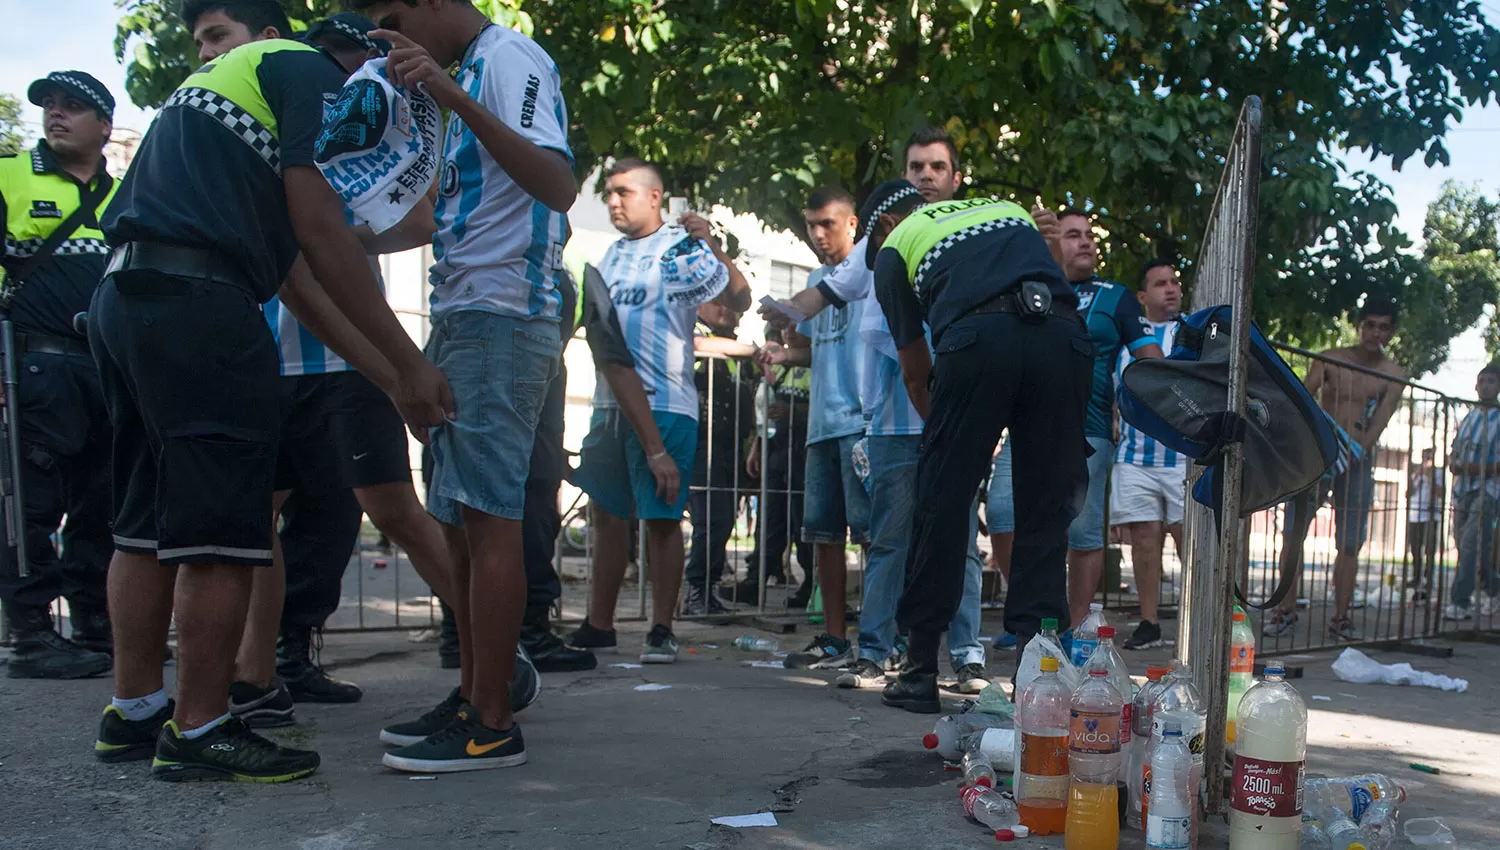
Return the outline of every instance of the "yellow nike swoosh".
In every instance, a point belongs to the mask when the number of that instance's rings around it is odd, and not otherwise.
[[[466,745],[466,752],[471,756],[480,756],[506,744],[512,739],[508,737],[493,743],[481,745],[471,738]]]

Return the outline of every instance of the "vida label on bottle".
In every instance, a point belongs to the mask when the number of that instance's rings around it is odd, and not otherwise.
[[[1234,763],[1232,809],[1246,814],[1279,818],[1300,816],[1303,805],[1303,787],[1305,763],[1301,761],[1290,762],[1270,761],[1237,755]]]
[[[1122,714],[1113,712],[1100,713],[1075,710],[1071,711],[1070,746],[1073,752],[1105,755],[1119,753],[1121,749],[1121,730]]]

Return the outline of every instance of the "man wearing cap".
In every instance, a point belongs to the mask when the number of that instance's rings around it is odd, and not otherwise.
[[[6,670],[10,678],[74,678],[104,674],[110,669],[111,639],[104,584],[110,554],[108,484],[110,425],[86,337],[75,325],[74,316],[85,311],[104,268],[108,252],[96,218],[116,188],[101,152],[111,133],[114,98],[98,80],[80,71],[57,71],[30,84],[27,98],[42,109],[43,138],[29,153],[0,158],[0,216],[5,222],[5,240],[0,262],[0,307],[14,323],[18,410],[11,423],[21,444],[20,477],[29,570],[23,579],[14,545],[0,549],[0,598],[14,629],[14,652]],[[49,608],[59,596],[68,598],[73,641],[55,632]],[[64,517],[62,556],[51,541]]]
[[[408,424],[423,431],[453,414],[452,394],[442,373],[426,362],[385,302],[341,201],[315,166],[325,107],[337,99],[348,72],[328,55],[304,44],[273,38],[237,46],[191,74],[159,112],[101,225],[115,252],[91,306],[89,332],[114,430],[115,549],[109,580],[116,648],[115,695],[101,721],[96,753],[107,761],[154,757],[153,776],[166,780],[286,781],[308,775],[319,766],[317,753],[287,749],[261,738],[227,711],[234,662],[259,570],[271,568],[274,532],[269,522],[283,403],[277,345],[260,306],[276,295],[320,338],[361,370],[394,400]],[[176,704],[163,691],[160,652],[173,619],[179,636]]]
[[[1032,216],[1016,204],[990,197],[888,208],[871,223],[866,262],[875,272],[875,293],[892,333],[908,395],[926,423],[915,488],[924,497],[917,503],[907,565],[907,584],[897,612],[898,623],[910,630],[908,660],[882,697],[886,704],[924,713],[938,712],[937,644],[956,614],[964,588],[966,506],[982,479],[1003,429],[1015,443],[1017,529],[1005,626],[1023,647],[1045,616],[1067,623],[1065,563],[1066,530],[1086,486],[1084,423],[1095,350],[1077,310],[1078,297],[1057,262],[1061,247],[1044,238]],[[1055,221],[1044,220],[1054,234]]]

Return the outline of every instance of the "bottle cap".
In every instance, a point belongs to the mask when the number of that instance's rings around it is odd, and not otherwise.
[[[1114,639],[1116,631],[1114,627],[1108,626],[1101,626],[1098,630],[1098,635],[1100,639]]]
[[[1007,842],[1015,840],[1017,837],[1013,829],[1006,828],[996,830],[995,837],[997,841]],[[1365,850],[1361,846],[1360,850]]]
[[[1276,676],[1280,677],[1285,675],[1285,670],[1280,664],[1273,664],[1266,667],[1264,672],[1266,676]]]
[[[1058,629],[1059,621],[1055,618],[1043,618],[1040,622],[1040,626],[1043,631],[1054,630]]]
[[[1042,672],[1057,672],[1059,668],[1058,658],[1047,656],[1040,659],[1040,668]]]
[[[1104,607],[1102,603],[1096,603],[1090,603],[1090,610],[1097,612],[1102,612]]]
[[[1165,720],[1163,723],[1163,736],[1181,736],[1182,733],[1181,722],[1172,720]]]
[[[1232,616],[1233,622],[1244,622],[1247,618],[1245,613],[1241,611],[1236,611]]]
[[[929,750],[937,748],[939,743],[938,736],[934,733],[929,733],[924,735],[922,740],[924,748]]]
[[[1019,824],[1010,828],[1014,835],[1018,839],[1024,839],[1030,836],[1029,827]]]

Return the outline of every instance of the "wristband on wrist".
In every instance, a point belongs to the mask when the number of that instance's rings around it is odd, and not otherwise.
[[[648,456],[648,462],[654,462],[659,460],[668,456],[668,452],[665,449],[657,453]]]

